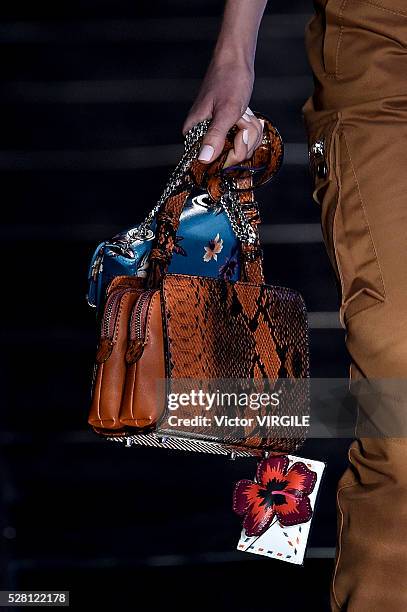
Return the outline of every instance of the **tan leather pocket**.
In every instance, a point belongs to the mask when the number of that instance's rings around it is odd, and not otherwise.
[[[142,429],[151,428],[157,423],[165,408],[165,389],[161,383],[165,376],[163,329],[160,296],[159,290],[145,291],[134,305],[129,324],[129,340],[126,355],[127,369],[120,412],[120,423],[125,426]]]
[[[340,113],[336,117],[325,123],[309,127],[310,141],[310,162],[314,183],[313,198],[320,206],[322,232],[327,252],[340,285],[340,318],[343,328],[350,317],[368,308],[384,301],[385,297],[384,283],[375,246],[369,224],[368,216],[346,133],[346,129],[341,124]]]
[[[128,331],[128,319],[133,305],[139,294],[137,288],[118,285],[115,289],[111,290],[107,298],[101,323],[101,333],[97,351],[92,384],[92,399],[88,419],[88,423],[94,427],[110,431],[123,429],[119,419],[119,415],[126,372],[125,354],[127,345]]]

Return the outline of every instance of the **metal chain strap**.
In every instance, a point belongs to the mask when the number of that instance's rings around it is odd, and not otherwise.
[[[251,245],[256,243],[257,239],[257,233],[253,227],[248,221],[245,216],[240,203],[237,190],[231,182],[230,187],[222,196],[220,202],[221,207],[223,208],[230,222],[233,232],[240,241]]]
[[[185,136],[184,145],[184,152],[180,161],[171,175],[158,202],[139,226],[128,231],[126,236],[128,241],[141,240],[146,239],[150,234],[150,227],[157,213],[165,202],[182,184],[185,176],[192,162],[198,155],[202,138],[206,133],[210,124],[210,120],[208,119],[198,123],[189,130]],[[227,215],[237,239],[244,243],[253,244],[257,241],[257,236],[256,232],[245,216],[240,204],[236,186],[234,182],[225,178],[227,190],[223,195],[219,203]]]
[[[196,158],[200,148],[200,143],[202,138],[206,133],[210,123],[209,119],[198,123],[189,130],[185,136],[184,143],[184,152],[181,159],[172,173],[157,203],[140,225],[127,233],[128,240],[143,239],[148,235],[150,226],[160,208],[171,195],[181,186],[185,176],[193,160]]]

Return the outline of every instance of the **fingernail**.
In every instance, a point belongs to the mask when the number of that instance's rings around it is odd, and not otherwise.
[[[249,141],[249,134],[247,129],[244,129],[243,132],[242,136],[244,144],[246,144],[247,145]]]
[[[254,116],[254,114],[250,108],[248,107],[247,106],[246,113],[252,116]]]
[[[245,120],[249,122],[251,121],[251,118],[247,112],[245,112],[242,117]]]
[[[201,149],[198,158],[198,160],[203,161],[210,161],[213,155],[214,151],[214,147],[206,144]]]

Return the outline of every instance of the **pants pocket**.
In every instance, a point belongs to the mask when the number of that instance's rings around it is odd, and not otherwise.
[[[347,128],[342,127],[336,134],[336,147],[337,155],[336,164],[339,183],[339,191],[338,204],[332,229],[335,252],[339,264],[342,280],[342,296],[340,310],[340,318],[344,328],[351,317],[385,301],[386,293],[376,248],[369,223],[369,217],[367,204],[364,200],[362,191],[358,176],[358,169],[355,165],[352,153],[347,136]]]
[[[341,124],[340,113],[335,113],[327,122],[315,123],[308,121],[310,164],[314,186],[313,197],[320,207],[321,228],[327,252],[337,278],[340,302],[340,322],[345,329],[347,319],[368,308],[384,301],[385,297],[385,290],[376,250],[371,233],[366,209],[346,136],[346,129]]]
[[[339,74],[339,61],[341,49],[343,32],[343,15],[347,4],[347,0],[328,0],[325,7],[325,27],[323,43],[323,58],[325,71],[328,76],[338,78]]]
[[[309,160],[313,186],[313,200],[318,204],[320,211],[321,228],[327,253],[338,283],[338,291],[343,294],[342,276],[334,241],[334,228],[340,192],[340,184],[338,176],[336,163],[337,157],[337,132],[340,126],[340,121],[337,113],[328,115],[325,121],[315,123],[306,118],[309,138]]]

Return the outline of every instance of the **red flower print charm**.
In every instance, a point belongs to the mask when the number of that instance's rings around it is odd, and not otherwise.
[[[263,460],[257,465],[256,482],[248,480],[241,480],[236,485],[233,496],[233,510],[239,515],[244,517],[243,526],[247,536],[259,536],[266,531],[275,518],[283,526],[289,526],[307,522],[312,516],[312,509],[308,495],[313,491],[317,478],[317,473],[311,470],[302,461],[294,462],[288,470],[289,460],[288,456],[271,456]]]

